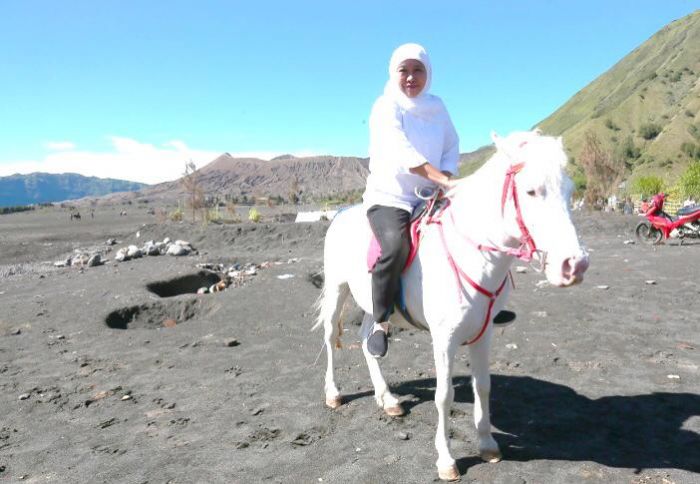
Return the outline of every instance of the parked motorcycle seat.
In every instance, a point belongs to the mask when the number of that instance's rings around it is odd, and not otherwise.
[[[680,208],[677,212],[678,216],[684,216],[692,214],[697,212],[700,211],[700,205],[696,204]]]

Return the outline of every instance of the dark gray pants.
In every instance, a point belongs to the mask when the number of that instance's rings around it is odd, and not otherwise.
[[[371,228],[377,239],[381,248],[381,255],[372,271],[372,284],[373,316],[376,322],[383,322],[387,320],[393,309],[394,303],[400,289],[400,276],[408,257],[410,248],[409,227],[411,215],[408,211],[392,207],[374,205],[368,209],[367,214]]]

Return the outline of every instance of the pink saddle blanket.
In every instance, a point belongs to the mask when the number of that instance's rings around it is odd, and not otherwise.
[[[406,263],[403,269],[404,273],[414,260],[418,250],[420,239],[420,224],[422,217],[411,222],[409,227],[410,239],[410,248]],[[372,272],[378,260],[381,256],[381,248],[375,235],[372,234],[367,253],[367,264],[368,272]]]

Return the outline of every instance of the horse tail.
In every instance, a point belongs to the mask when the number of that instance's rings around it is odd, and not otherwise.
[[[325,329],[326,342],[329,343],[333,342],[336,348],[342,348],[340,338],[344,331],[344,320],[346,304],[350,293],[349,285],[344,282],[339,284],[330,282],[326,280],[323,285],[321,293],[314,305],[317,316],[316,322],[311,329],[314,330],[323,325]]]

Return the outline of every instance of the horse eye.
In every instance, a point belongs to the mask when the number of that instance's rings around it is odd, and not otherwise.
[[[526,192],[528,196],[535,197],[536,195],[536,190],[532,189]]]

